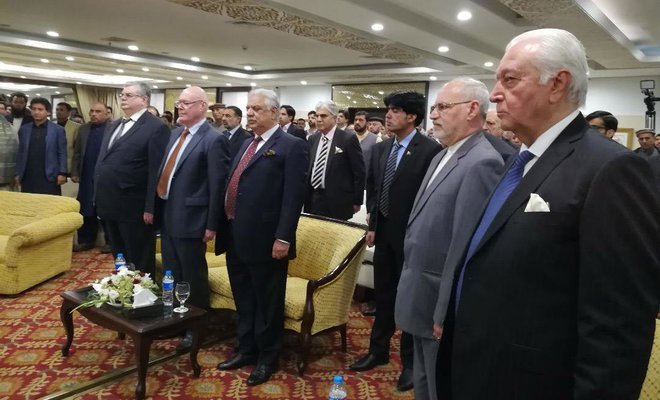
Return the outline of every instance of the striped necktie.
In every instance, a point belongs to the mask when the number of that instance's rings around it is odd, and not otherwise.
[[[313,188],[316,189],[320,188],[324,180],[324,174],[327,161],[328,150],[329,146],[329,140],[324,134],[321,138],[322,142],[321,150],[315,162],[312,177],[311,183]]]
[[[379,204],[379,209],[383,216],[389,216],[389,193],[391,184],[396,171],[398,154],[399,150],[401,146],[398,142],[394,141],[393,143],[391,152],[387,161],[382,187]]]

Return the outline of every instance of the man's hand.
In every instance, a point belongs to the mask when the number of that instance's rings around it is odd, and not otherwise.
[[[438,325],[439,324],[434,324],[433,327],[433,335],[436,340],[441,340],[442,336],[443,330],[442,326]]]
[[[64,175],[58,175],[57,178],[57,183],[58,185],[62,185],[66,183],[67,181],[67,177]]]
[[[144,212],[143,216],[143,220],[145,224],[150,225],[154,224],[153,223],[153,215],[152,213]]]
[[[214,239],[217,232],[207,229],[205,230],[205,234],[203,238],[203,242],[205,242],[205,243]]]
[[[366,224],[369,225],[370,217],[370,213],[367,213],[366,216]]]
[[[369,248],[374,246],[375,238],[375,231],[368,231],[366,237],[366,242]]]
[[[19,186],[20,185],[20,181],[19,176],[15,176],[14,181],[15,186]]]
[[[272,258],[280,260],[285,258],[288,256],[290,244],[282,242],[278,240],[275,240],[273,245],[272,254]]]
[[[72,182],[77,183],[81,182],[80,181],[80,177],[76,176],[71,176],[71,178]]]
[[[357,213],[357,211],[358,213],[361,207],[361,205],[353,205],[353,214]]]

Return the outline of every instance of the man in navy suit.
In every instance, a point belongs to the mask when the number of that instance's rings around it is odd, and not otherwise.
[[[279,101],[274,91],[257,88],[248,94],[247,115],[248,127],[256,133],[254,139],[245,141],[233,161],[230,171],[224,204],[225,215],[228,226],[227,232],[216,239],[216,254],[226,252],[228,272],[238,315],[237,335],[239,343],[236,354],[233,358],[218,365],[219,370],[230,370],[253,364],[257,365],[247,380],[247,385],[256,385],[266,382],[277,369],[284,326],[284,305],[288,260],[295,258],[295,234],[304,198],[308,157],[307,143],[284,132],[278,125]]]
[[[206,110],[208,106],[208,99],[203,89],[193,86],[182,91],[176,104],[179,114],[178,122],[183,125],[172,131],[167,149],[159,170],[159,177],[156,193],[164,202],[161,233],[163,264],[172,271],[175,282],[187,281],[191,285],[190,303],[201,308],[208,309],[209,301],[208,267],[205,256],[206,252],[206,242],[215,238],[222,209],[222,201],[229,164],[229,141],[226,136],[219,134],[206,120]],[[181,350],[189,347],[192,341],[192,335],[188,332],[181,345]]]
[[[66,137],[63,127],[47,120],[52,108],[49,101],[43,98],[33,98],[30,103],[33,121],[22,125],[19,131],[19,147],[16,165],[17,183],[21,185],[21,192],[61,195],[61,185],[66,182],[67,171],[67,160]]]
[[[281,129],[288,133],[292,135],[300,138],[306,141],[306,134],[304,130],[298,127],[294,121],[296,113],[295,109],[289,105],[282,105],[280,109],[279,122]]]
[[[120,95],[122,110],[126,117],[110,123],[105,132],[95,171],[95,201],[98,216],[106,223],[105,227],[110,238],[113,255],[123,253],[127,261],[133,264],[143,272],[153,273],[155,269],[155,233],[153,224],[155,208],[155,194],[159,167],[163,158],[170,134],[168,127],[159,118],[146,111],[152,89],[144,83],[126,85]]]
[[[230,157],[233,158],[239,150],[242,144],[246,139],[250,139],[252,137],[246,130],[241,127],[242,111],[238,107],[229,105],[224,109],[222,121],[223,122],[224,130],[223,134],[228,137],[230,145]]]
[[[546,400],[569,399],[638,399],[645,376],[654,335],[660,292],[660,263],[657,242],[660,225],[660,201],[647,162],[590,127],[578,110],[585,102],[589,69],[583,45],[569,32],[557,29],[541,29],[523,33],[510,42],[500,62],[490,100],[495,103],[504,130],[511,130],[522,140],[521,148],[486,204],[463,257],[458,260],[453,288],[449,279],[442,281],[440,293],[452,293],[444,320],[437,320],[433,332],[441,341],[437,367],[439,399],[525,399]]]

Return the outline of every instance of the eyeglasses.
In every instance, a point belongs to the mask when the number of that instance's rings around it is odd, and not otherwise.
[[[462,104],[466,104],[472,102],[472,100],[467,100],[467,101],[451,103],[438,103],[430,107],[431,114],[434,110],[443,111],[449,109],[457,105]]]
[[[173,105],[177,108],[187,108],[196,103],[199,102],[204,101],[202,100],[198,100],[194,101],[176,101]]]
[[[120,93],[119,96],[121,98],[125,98],[123,97],[130,98],[139,97],[143,97],[142,95],[133,93]]]

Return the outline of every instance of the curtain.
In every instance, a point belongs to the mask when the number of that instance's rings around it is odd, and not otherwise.
[[[84,85],[76,85],[75,90],[78,101],[79,109],[85,121],[89,123],[89,111],[92,104],[96,102],[100,102],[113,108],[113,119],[121,118],[121,112],[119,98],[122,88],[117,88],[99,87]]]

